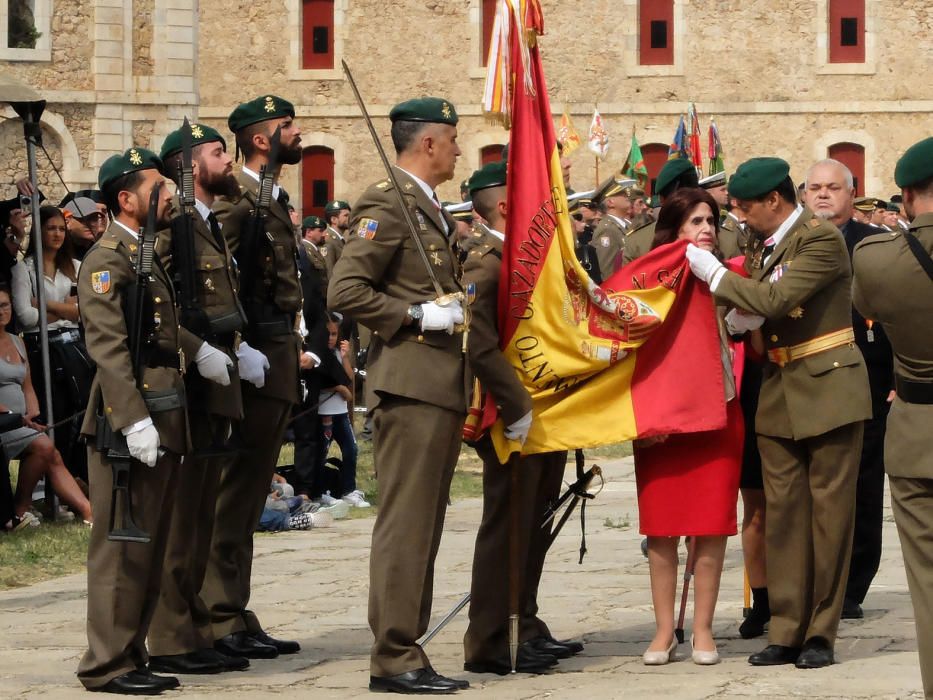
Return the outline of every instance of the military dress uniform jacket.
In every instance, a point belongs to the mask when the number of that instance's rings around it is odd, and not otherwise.
[[[593,236],[592,245],[595,247],[602,279],[608,279],[619,267],[621,262],[620,255],[626,246],[626,228],[622,227],[611,215],[605,215],[597,226]]]
[[[878,321],[884,325],[894,351],[895,375],[909,380],[933,385],[933,334],[929,321],[933,316],[933,284],[910,250],[902,232],[896,231],[868,237],[856,246],[853,257],[854,276],[853,299],[855,306],[864,316]],[[930,428],[933,424],[933,404],[909,403],[898,395],[894,400],[888,417],[885,447],[885,469],[890,476],[918,479],[933,479],[933,452],[930,448]],[[919,215],[911,225],[911,230],[928,253],[933,251],[933,213]]]
[[[730,212],[723,212],[721,220],[718,238],[718,247],[726,260],[740,256],[745,255],[747,246],[749,241],[749,233],[747,229],[740,224],[738,220]]]
[[[656,222],[651,222],[641,227],[630,231],[626,237],[624,247],[621,264],[621,268],[648,253],[651,249],[655,234]]]
[[[149,349],[149,360],[142,374],[142,392],[138,389],[127,345],[127,329],[123,308],[128,290],[136,284],[135,261],[139,242],[120,225],[112,222],[106,232],[87,254],[79,272],[78,283],[79,304],[89,354],[98,366],[81,430],[82,434],[93,438],[96,434],[96,415],[101,404],[112,429],[116,432],[150,416],[158,431],[161,445],[176,455],[186,454],[189,444],[185,407],[161,411],[149,411],[143,392],[149,395],[169,393],[173,390],[184,397],[184,385],[181,369],[194,358],[202,340],[179,327],[172,282],[158,260],[154,264],[149,284],[154,326],[153,341]]]
[[[716,299],[766,317],[762,330],[767,350],[778,353],[836,332],[851,331],[851,267],[842,234],[830,223],[815,217],[805,208],[798,220],[777,246],[762,267],[752,270],[750,279],[727,271],[713,293]],[[788,362],[782,366],[771,362],[765,364],[756,420],[756,431],[762,435],[800,440],[824,434],[834,428],[871,418],[867,373],[862,356],[852,341]]]
[[[268,358],[271,368],[261,389],[249,385],[245,391],[293,403],[299,400],[298,382],[299,340],[296,329],[297,315],[301,311],[302,299],[296,261],[297,257],[298,239],[288,213],[281,203],[273,199],[266,221],[267,238],[260,243],[259,261],[237,260],[241,278],[246,264],[259,264],[259,270],[251,299],[243,300],[248,323],[244,338],[250,345],[264,353]],[[213,208],[222,226],[222,231],[230,251],[236,259],[239,249],[242,235],[251,225],[258,194],[258,182],[242,172],[236,175],[242,190],[236,198],[216,200]],[[272,332],[257,332],[256,323],[274,318],[280,327]],[[269,314],[264,318],[256,318],[253,305],[264,307]]]
[[[328,288],[328,302],[331,309],[348,315],[372,330],[367,366],[367,407],[372,411],[382,394],[406,397],[458,412],[466,412],[462,333],[448,334],[444,331],[422,332],[417,324],[405,325],[409,306],[434,301],[437,295],[410,234],[389,180],[384,180],[368,188],[355,207],[350,238],[336,266]],[[395,174],[434,272],[445,294],[461,292],[459,263],[452,245],[456,227],[452,218],[436,206],[415,181],[403,171],[396,168]],[[444,221],[450,234],[445,233]]]

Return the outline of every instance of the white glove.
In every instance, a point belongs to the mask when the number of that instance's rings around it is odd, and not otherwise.
[[[222,386],[227,386],[231,383],[228,368],[233,366],[232,360],[223,352],[205,342],[200,347],[195,357],[197,368],[201,376]]]
[[[263,388],[265,381],[265,371],[270,368],[270,364],[266,356],[261,352],[251,347],[245,342],[241,342],[236,352],[239,364],[239,374],[240,378],[252,384],[257,388]]]
[[[154,467],[158,460],[159,447],[160,443],[158,431],[149,419],[148,424],[141,428],[125,434],[128,449],[132,457],[145,464],[150,467]]]
[[[464,318],[463,310],[459,301],[456,300],[445,306],[440,306],[434,302],[421,304],[423,315],[421,322],[421,328],[425,331],[437,331],[444,330],[449,334],[453,334],[455,324],[463,324]]]
[[[762,326],[765,320],[765,317],[753,313],[740,311],[739,309],[731,309],[724,318],[729,335],[741,335],[750,331],[756,330]]]
[[[510,440],[517,441],[523,444],[526,440],[529,433],[532,422],[532,412],[530,411],[521,418],[505,428],[505,437]]]
[[[709,251],[704,250],[691,243],[687,245],[686,256],[693,274],[704,281],[709,285],[711,291],[714,291],[722,275],[725,273],[726,269],[718,259]]]

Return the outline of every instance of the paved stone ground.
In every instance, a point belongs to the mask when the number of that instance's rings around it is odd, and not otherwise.
[[[589,552],[582,566],[577,564],[578,519],[569,522],[547,561],[541,595],[543,614],[557,634],[586,641],[585,654],[561,663],[558,672],[539,677],[462,674],[462,638],[467,621],[464,612],[426,647],[438,671],[469,679],[474,688],[465,695],[498,698],[741,698],[815,697],[822,698],[922,698],[911,608],[894,523],[887,510],[884,529],[885,551],[880,572],[867,599],[865,620],[842,623],[835,667],[816,671],[799,671],[789,667],[766,669],[749,667],[745,657],[763,646],[763,640],[742,641],[736,633],[742,610],[742,560],[738,538],[730,539],[715,630],[724,662],[716,667],[696,667],[686,657],[665,667],[646,668],[639,658],[653,632],[646,561],[640,553],[632,462],[629,458],[605,465],[610,477],[602,494],[587,510]],[[249,672],[183,678],[184,688],[166,697],[259,698],[288,693],[289,697],[368,698],[367,562],[372,518],[339,522],[333,529],[259,537],[253,605],[272,634],[302,641],[302,653],[269,661],[255,661]],[[71,698],[84,696],[73,674],[84,645],[85,576],[74,575],[23,589],[0,592],[0,698]],[[449,510],[435,584],[435,620],[448,610],[469,589],[470,561],[482,503],[476,499],[455,503]]]

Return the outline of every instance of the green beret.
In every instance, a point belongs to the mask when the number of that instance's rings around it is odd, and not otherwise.
[[[741,164],[729,180],[728,189],[729,195],[741,200],[750,200],[759,198],[775,190],[789,176],[790,168],[789,164],[782,159],[774,157],[760,157],[751,159]]]
[[[217,130],[207,125],[195,123],[190,123],[191,143],[192,147],[204,143],[219,141],[226,151],[226,141]],[[170,156],[182,150],[182,133],[184,126],[170,133],[166,138],[161,148],[160,157],[164,160]]]
[[[594,202],[600,202],[609,197],[621,195],[629,196],[630,192],[636,183],[635,180],[621,178],[612,176],[602,182],[594,193],[592,198]]]
[[[875,208],[878,209],[886,209],[888,205],[887,201],[882,200],[879,198],[875,198]]]
[[[392,123],[399,121],[408,121],[438,123],[456,126],[458,122],[458,116],[454,107],[450,102],[441,98],[431,97],[422,97],[402,102],[391,109],[389,117]]]
[[[288,117],[294,118],[295,112],[293,104],[280,97],[267,95],[239,105],[234,110],[228,118],[228,125],[231,131],[235,133],[247,126],[260,122],[272,119]]]
[[[691,161],[685,158],[677,157],[666,162],[662,168],[656,180],[654,191],[659,194],[666,194],[668,189],[676,183],[683,187],[695,187],[699,184],[695,166]]]
[[[306,216],[302,221],[302,230],[311,229],[324,229],[328,227],[324,220],[317,216]]]
[[[478,170],[474,172],[469,181],[469,188],[471,196],[478,190],[506,185],[507,164],[504,160],[487,164]]]
[[[900,213],[900,207],[898,203],[892,201],[888,203],[886,209],[887,211],[896,212]]]
[[[326,203],[324,210],[325,216],[335,214],[343,210],[352,210],[348,202],[341,200],[334,200]]]
[[[903,189],[917,184],[933,176],[933,137],[929,137],[910,147],[897,162],[894,175],[897,186]]]
[[[660,208],[661,205],[660,200],[660,196],[657,194],[653,194],[649,202],[649,207],[653,209]]]
[[[99,189],[104,190],[109,183],[127,174],[141,170],[154,169],[163,172],[163,163],[157,154],[144,148],[132,147],[122,154],[110,156],[101,166],[98,176]]]

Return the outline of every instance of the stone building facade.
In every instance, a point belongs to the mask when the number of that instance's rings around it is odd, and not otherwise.
[[[295,102],[309,158],[285,172],[283,183],[306,214],[326,197],[354,198],[383,172],[339,63],[349,63],[385,144],[389,146],[387,114],[396,101],[429,93],[449,97],[461,115],[458,182],[479,166],[484,148],[507,142],[507,132],[484,121],[479,106],[484,82],[483,45],[491,3],[484,0],[273,0],[262,4],[244,0],[35,0],[37,18],[51,6],[45,58],[12,60],[0,46],[0,67],[49,96],[45,123],[51,157],[58,158],[70,187],[93,183],[95,169],[107,155],[133,144],[156,147],[186,113],[226,131],[226,116],[238,103],[261,94],[278,94]],[[754,155],[779,155],[791,162],[794,176],[801,181],[808,164],[833,152],[861,161],[860,190],[885,197],[894,192],[893,167],[901,151],[933,130],[933,82],[923,79],[933,60],[933,4],[922,0],[784,0],[543,0],[547,33],[540,43],[555,117],[566,110],[584,137],[594,108],[599,109],[611,138],[609,157],[600,166],[602,176],[623,164],[633,130],[650,160],[657,164],[689,102],[697,104],[705,149],[708,120],[714,117],[723,140],[727,170]],[[21,170],[19,125],[0,121],[0,185]],[[833,61],[839,8],[856,16],[855,37],[863,54],[855,61]],[[645,60],[644,48],[657,27],[644,16],[660,10],[667,33],[662,42],[669,58],[657,65]],[[572,185],[579,190],[594,185],[595,159],[582,148],[573,154]],[[326,65],[308,67],[309,45],[321,41]],[[446,199],[457,199],[456,180],[440,189]],[[326,29],[317,35],[309,16]],[[15,0],[0,0],[0,24],[4,7]]]

